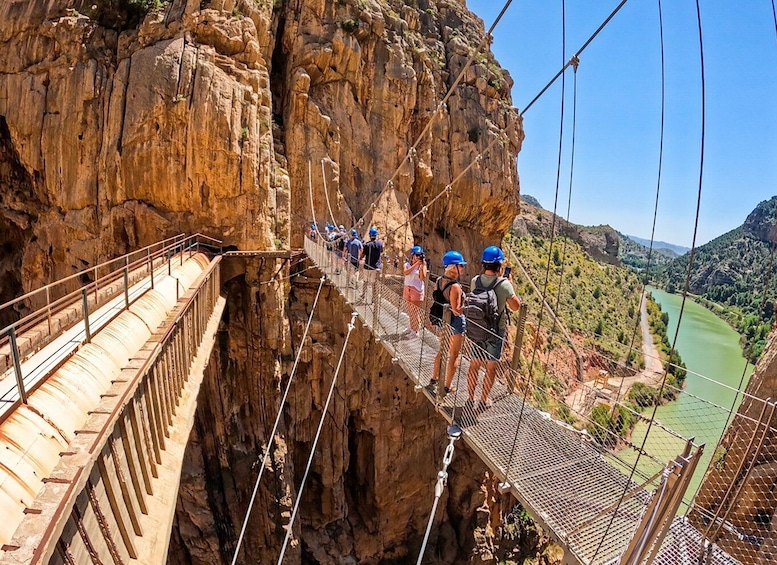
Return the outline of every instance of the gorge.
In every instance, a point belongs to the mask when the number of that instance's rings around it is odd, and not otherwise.
[[[0,5],[0,229],[2,300],[175,233],[198,231],[221,238],[232,249],[298,249],[312,209],[323,211],[331,194],[336,222],[348,223],[364,214],[386,232],[403,222],[461,173],[491,144],[487,159],[453,185],[450,196],[388,244],[399,252],[417,238],[438,255],[451,240],[470,256],[486,242],[498,241],[512,221],[519,197],[515,160],[524,135],[509,96],[510,77],[487,55],[468,68],[446,105],[440,101],[483,36],[483,23],[455,1],[270,1],[238,0],[139,2],[12,0]],[[246,507],[257,462],[297,347],[306,347],[301,373],[273,451],[272,471],[262,488],[240,556],[241,562],[266,562],[276,557],[314,423],[321,414],[321,394],[343,341],[345,305],[331,292],[316,313],[309,344],[298,343],[313,295],[306,277],[288,277],[302,267],[296,260],[248,259],[224,278],[228,308],[207,373],[184,467],[169,555],[170,563],[228,563]],[[446,428],[366,334],[355,338],[307,496],[289,562],[387,562],[406,559],[420,544]],[[439,563],[490,561],[496,553],[536,554],[548,542],[530,527],[512,539],[497,539],[499,516],[513,505],[496,492],[493,478],[472,453],[459,449],[429,554]],[[415,157],[401,168],[405,151],[423,131]],[[309,202],[308,168],[314,171]],[[382,191],[395,169],[393,185]]]

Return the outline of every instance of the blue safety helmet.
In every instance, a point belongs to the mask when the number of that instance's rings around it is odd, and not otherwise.
[[[445,253],[443,257],[443,266],[446,267],[453,265],[467,265],[467,263],[464,259],[463,255],[459,251],[452,250]]]
[[[378,236],[378,229],[374,226],[370,228],[368,233],[370,237],[374,237],[373,238]]]
[[[411,255],[423,255],[424,251],[422,247],[417,245],[413,247],[412,247],[410,251]]]
[[[499,247],[495,246],[487,246],[483,251],[481,261],[484,263],[501,263],[505,261],[505,257],[503,251]]]
[[[317,226],[315,224],[311,225],[311,231],[316,231],[317,230]]]
[[[355,229],[351,229],[350,234],[352,236],[357,237],[358,235],[358,231]]]

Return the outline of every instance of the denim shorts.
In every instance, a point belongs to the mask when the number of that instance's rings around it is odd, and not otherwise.
[[[476,347],[473,348],[472,355],[474,359],[484,360],[490,362],[500,361],[502,356],[504,341],[505,330],[500,328],[497,332],[499,337],[494,336],[491,340],[484,342],[477,342],[473,341]]]
[[[465,333],[466,329],[466,320],[464,314],[457,316],[452,316],[451,324],[452,328],[452,335],[460,335]]]

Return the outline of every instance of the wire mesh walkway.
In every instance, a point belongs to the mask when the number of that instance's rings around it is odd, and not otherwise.
[[[305,251],[359,315],[361,319],[428,399],[437,404],[439,412],[449,421],[461,425],[466,442],[497,475],[532,516],[546,528],[565,547],[568,556],[581,563],[617,563],[632,538],[658,484],[666,461],[643,453],[635,476],[643,479],[642,485],[631,482],[626,474],[634,464],[628,449],[612,452],[591,441],[590,436],[536,408],[518,391],[530,389],[520,374],[505,367],[490,393],[491,406],[477,408],[467,401],[467,373],[474,346],[466,341],[453,385],[459,390],[440,399],[429,383],[441,341],[434,332],[424,328],[417,335],[408,331],[409,319],[406,303],[401,298],[401,281],[387,281],[376,273],[358,272],[318,243],[306,239]],[[675,517],[654,562],[659,563],[697,563],[700,553],[708,554],[708,563],[739,563],[718,548],[706,549],[704,537],[685,518]],[[667,435],[669,443],[681,450],[685,442],[695,451],[697,446],[659,426],[655,433]],[[481,374],[475,397],[480,398],[482,382]]]

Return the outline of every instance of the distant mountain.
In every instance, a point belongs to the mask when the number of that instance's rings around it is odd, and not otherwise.
[[[647,268],[648,258],[650,254],[650,248],[636,241],[631,237],[617,232],[620,240],[619,251],[619,258],[623,264],[627,265],[638,271],[642,271]],[[670,249],[660,248],[654,247],[651,258],[651,272],[657,266],[666,264],[679,255]]]
[[[530,195],[526,194],[521,194],[520,197],[521,201],[538,208],[542,208],[542,207],[539,201],[534,197]]]
[[[771,242],[774,238],[775,220],[777,216],[777,195],[769,200],[761,202],[748,216],[742,225],[696,249],[689,284],[690,292],[726,307],[724,315],[744,336],[750,359],[757,357],[770,327],[774,309],[775,294],[774,266],[770,269]],[[655,273],[656,282],[671,292],[680,291],[684,288],[688,267],[689,255],[683,255],[671,261]],[[759,311],[766,282],[770,282],[766,297],[764,312]]]
[[[515,218],[511,231],[518,236],[529,235],[536,235],[550,240],[551,234],[551,228],[555,225],[555,236],[560,235],[569,238],[577,243],[596,261],[620,266],[619,253],[619,239],[618,234],[610,225],[592,226],[584,226],[568,222],[559,216],[554,219],[554,214],[525,200],[520,215]]]
[[[664,254],[671,257],[682,255],[690,251],[690,248],[682,246],[661,241],[653,241],[653,250],[671,251],[672,254]],[[633,241],[644,246],[649,249],[651,244],[650,240],[631,235],[625,235],[623,236]]]

